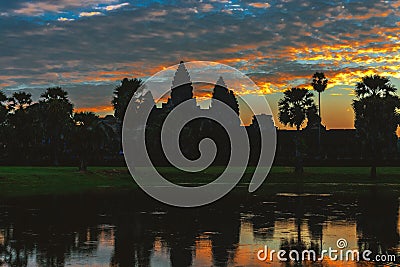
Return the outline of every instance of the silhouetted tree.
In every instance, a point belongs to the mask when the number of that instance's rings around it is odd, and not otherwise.
[[[49,148],[46,144],[49,139],[47,133],[48,132],[47,128],[47,117],[48,115],[46,110],[46,106],[40,103],[34,103],[28,107],[27,111],[30,115],[32,119],[31,129],[30,130],[32,134],[32,152],[33,158],[37,161],[41,161],[46,158],[48,159],[50,154],[49,153]]]
[[[13,93],[12,97],[8,99],[8,106],[10,110],[19,110],[27,108],[32,102],[32,98],[31,100],[32,95],[30,93],[22,92],[17,92]]]
[[[314,109],[315,105],[313,99],[313,94],[308,90],[304,88],[292,88],[285,91],[283,99],[279,100],[278,104],[279,112],[278,116],[281,123],[287,126],[296,127],[297,133],[295,142],[296,150],[296,160],[295,173],[302,173],[303,169],[301,161],[301,154],[299,150],[299,133],[302,125],[306,119],[310,109]]]
[[[5,94],[1,91],[0,92],[0,142],[3,146],[1,147],[4,147],[5,142],[6,144],[5,132],[6,122],[8,110],[7,109],[7,98]]]
[[[398,218],[399,203],[397,195],[393,192],[388,191],[382,192],[381,188],[375,187],[370,188],[371,191],[366,194],[361,194],[357,197],[358,209],[359,211],[356,216],[357,234],[358,238],[357,243],[359,251],[364,251],[367,249],[373,252],[369,258],[373,258],[378,254],[395,254],[397,245],[399,241]]]
[[[6,95],[1,91],[0,92],[0,106],[2,110],[1,112],[3,113],[1,113],[4,117],[7,112],[7,105],[6,107],[7,100],[8,100]]]
[[[91,112],[80,112],[74,114],[73,119],[75,127],[74,128],[72,141],[74,150],[78,156],[79,160],[79,171],[86,171],[87,169],[88,160],[95,155],[99,155],[104,148],[106,143],[112,138],[113,132],[111,128],[102,122],[99,118],[99,116]]]
[[[325,76],[323,72],[317,72],[313,75],[313,79],[311,84],[314,90],[318,92],[318,114],[321,118],[321,93],[324,92],[327,86],[328,82],[328,80]]]
[[[396,88],[390,82],[388,78],[377,75],[364,76],[361,81],[357,83],[355,89],[356,99],[354,99],[352,104],[355,114],[355,127],[360,138],[364,146],[365,151],[371,162],[371,177],[376,177],[376,171],[377,161],[382,157],[385,152],[387,153],[394,149],[396,145],[396,132],[398,121],[396,111],[400,106],[400,100],[396,93]]]
[[[42,112],[47,115],[43,117],[43,123],[45,131],[45,137],[48,141],[52,150],[53,161],[54,165],[58,165],[58,154],[62,147],[62,142],[67,132],[72,126],[72,119],[73,105],[68,98],[68,93],[60,87],[55,87],[53,88],[48,88],[41,96],[41,100],[38,102],[41,106]]]
[[[325,91],[326,88],[328,83],[328,79],[325,76],[323,72],[317,72],[313,75],[313,79],[311,84],[314,90],[318,92],[318,114],[321,119],[320,120],[320,124],[322,120],[321,107],[321,93]],[[321,148],[321,146],[320,148],[321,140],[321,128],[319,124],[318,127],[318,147],[319,153]]]
[[[12,97],[8,99],[8,108],[11,113],[9,114],[8,123],[9,128],[8,135],[8,150],[11,158],[16,162],[25,162],[28,158],[30,154],[33,140],[33,115],[29,108],[32,103],[31,94],[24,92],[15,92]]]
[[[114,96],[112,102],[112,103],[114,110],[114,116],[122,122],[128,105],[132,97],[138,89],[143,84],[142,80],[136,78],[132,79],[125,78],[121,81],[121,85],[117,86],[113,92]]]

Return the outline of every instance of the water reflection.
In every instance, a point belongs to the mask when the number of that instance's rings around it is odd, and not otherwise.
[[[244,198],[233,195],[218,202],[201,208],[191,209],[181,209],[162,205],[135,191],[116,195],[90,195],[1,200],[0,215],[0,266],[202,266],[251,266],[314,265],[310,262],[281,263],[276,260],[272,263],[260,262],[257,258],[256,252],[267,244],[270,249],[298,250],[313,249],[318,252],[329,247],[336,248],[337,238],[346,238],[349,249],[369,249],[375,253],[397,253],[399,248],[398,215],[399,206],[397,194],[372,191],[357,194],[309,195],[282,194],[270,196],[251,196]],[[313,263],[319,266],[340,265],[327,259],[321,263]]]

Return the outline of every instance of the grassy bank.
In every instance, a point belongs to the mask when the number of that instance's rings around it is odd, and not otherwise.
[[[79,173],[75,167],[0,167],[0,196],[16,196],[83,193],[90,191],[127,190],[137,188],[127,169],[122,167],[91,167],[87,173]],[[305,168],[305,172],[302,178],[295,177],[291,167],[274,167],[258,193],[275,191],[277,192],[298,190],[299,186],[305,191],[321,191],[325,192],[343,190],[363,190],[368,187],[376,185],[396,190],[400,188],[400,167],[386,167],[378,168],[378,177],[375,181],[369,178],[369,168],[365,167],[311,167]],[[161,172],[171,181],[189,186],[204,184],[216,178],[222,172],[224,168],[212,167],[203,172],[189,175],[170,168],[160,168]],[[241,188],[246,188],[251,178],[254,168],[248,168],[245,175],[241,181]]]
[[[30,195],[59,194],[63,194],[78,193],[95,190],[104,190],[107,188],[115,188],[134,187],[133,181],[126,168],[105,168],[101,167],[91,168],[85,173],[78,172],[76,167],[13,167],[0,167],[0,196],[7,196]]]

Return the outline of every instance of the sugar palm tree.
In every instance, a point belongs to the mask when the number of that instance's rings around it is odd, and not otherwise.
[[[328,80],[325,76],[323,72],[317,72],[313,75],[313,79],[311,84],[314,90],[318,92],[318,114],[321,118],[321,93],[324,92],[327,86],[328,82]]]
[[[297,131],[295,144],[296,148],[296,164],[295,173],[303,173],[303,168],[301,162],[301,154],[299,151],[299,135],[302,124],[304,123],[310,110],[315,108],[312,92],[304,88],[292,88],[285,91],[283,99],[279,100],[278,104],[279,112],[278,116],[280,122],[286,126],[295,127]]]
[[[14,110],[22,110],[28,107],[32,102],[32,96],[30,93],[22,92],[15,92],[10,99],[9,97],[8,103],[9,109]]]
[[[371,168],[370,174],[372,178],[376,178],[376,171],[377,161],[385,154],[387,154],[396,147],[396,131],[398,124],[398,110],[400,107],[400,100],[396,93],[396,88],[390,82],[388,78],[377,75],[364,76],[361,81],[356,84],[355,91],[356,99],[354,99],[352,104],[355,114],[355,127],[364,147],[364,151],[370,160]]]
[[[33,136],[33,117],[30,108],[32,104],[31,94],[24,92],[14,92],[12,97],[8,98],[7,107],[9,112],[7,120],[9,138],[8,139],[8,144],[7,144],[9,156],[13,161],[22,163],[26,164],[28,163],[31,150],[32,146]]]
[[[317,72],[313,75],[313,79],[311,84],[314,90],[318,92],[318,114],[321,119],[321,123],[322,122],[321,105],[321,93],[325,91],[326,88],[328,83],[328,79],[325,76],[323,72]],[[318,153],[320,153],[321,147],[321,126],[319,122],[318,127]]]

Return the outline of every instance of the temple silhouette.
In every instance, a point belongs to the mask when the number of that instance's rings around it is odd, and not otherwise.
[[[193,93],[194,88],[191,81],[190,75],[183,61],[181,61],[175,73],[172,83],[170,96],[165,104],[164,102],[161,108],[157,108],[159,112],[165,111],[169,112],[175,107],[184,102],[189,100],[193,101],[193,105],[200,109],[195,100],[196,100]],[[209,109],[201,109],[205,112],[213,109],[213,100],[218,100],[222,102],[227,105],[234,110],[239,117],[239,105],[235,95],[233,91],[228,89],[222,76],[216,81],[213,91],[211,104]]]
[[[222,76],[217,80],[212,91],[212,97],[209,109],[202,109],[197,103],[193,93],[194,89],[189,73],[183,61],[180,63],[172,81],[170,96],[166,103],[162,103],[161,107],[154,106],[151,112],[147,123],[146,128],[151,130],[146,132],[146,144],[149,151],[150,157],[154,164],[159,165],[168,165],[168,162],[164,154],[161,143],[161,129],[165,119],[174,108],[185,101],[189,101],[194,114],[205,116],[191,121],[184,127],[180,135],[180,148],[184,156],[192,160],[197,159],[200,155],[198,147],[200,141],[207,137],[213,139],[217,147],[217,153],[214,164],[225,165],[229,162],[230,153],[229,149],[230,145],[229,137],[223,127],[213,120],[206,118],[207,115],[218,114],[225,122],[240,125],[239,110],[239,104],[233,91],[228,89]],[[215,102],[218,100],[228,106],[236,113],[236,117],[234,118],[220,110]]]
[[[222,76],[217,80],[212,90],[212,95],[209,109],[202,109],[197,103],[193,92],[194,88],[188,71],[183,61],[181,61],[172,80],[170,97],[159,108],[154,104],[147,126],[151,130],[146,133],[146,143],[152,160],[155,165],[168,165],[168,161],[163,152],[161,142],[161,127],[165,119],[174,108],[185,101],[190,101],[193,110],[205,116],[214,112],[220,112],[213,104],[217,99],[227,105],[237,114],[237,118],[226,118],[227,122],[240,125],[240,110],[237,98],[234,92],[228,88]],[[322,163],[326,165],[334,165],[339,163],[343,165],[365,165],[365,155],[355,129],[334,129],[328,130],[321,123],[320,117],[316,114],[309,119],[306,126],[301,131],[301,145],[300,150],[304,157],[304,165],[318,165]],[[200,155],[198,147],[200,141],[205,138],[211,138],[217,146],[217,155],[213,164],[223,166],[228,163],[230,155],[230,140],[224,128],[213,120],[205,118],[199,118],[193,120],[186,125],[180,135],[180,148],[184,156],[192,160],[197,159]],[[259,157],[261,145],[261,131],[268,131],[274,128],[277,130],[277,144],[275,160],[274,164],[285,165],[293,161],[295,152],[294,143],[296,136],[296,130],[277,129],[273,121],[272,115],[258,114],[253,116],[251,124],[244,126],[249,137],[250,145],[250,154],[249,165],[257,164]],[[397,164],[397,147],[395,141],[392,150],[387,152],[388,156],[385,160],[385,164]],[[321,136],[321,151],[318,147],[318,136],[320,130]],[[259,126],[258,121],[263,121],[264,128]]]

